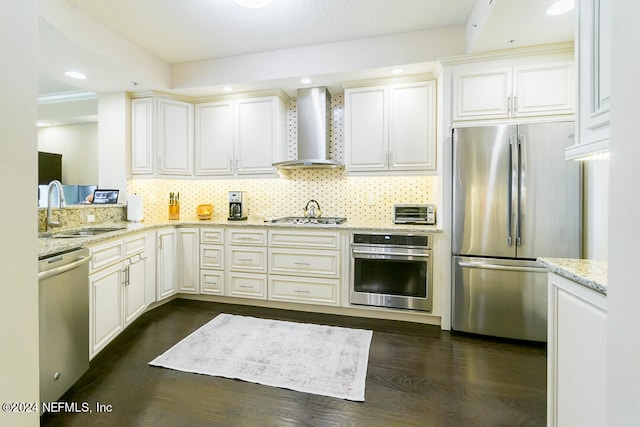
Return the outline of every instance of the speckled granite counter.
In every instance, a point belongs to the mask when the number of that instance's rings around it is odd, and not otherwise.
[[[284,224],[274,224],[262,220],[230,221],[225,218],[214,218],[210,220],[200,220],[195,218],[176,221],[148,222],[116,222],[88,224],[78,227],[68,228],[71,230],[86,227],[121,227],[121,230],[106,233],[97,235],[68,238],[56,238],[40,233],[38,256],[42,258],[82,247],[125,236],[137,232],[145,231],[168,226],[185,227],[254,227],[275,229],[279,228],[312,229],[370,232],[417,232],[438,233],[442,230],[430,226],[410,225],[399,225],[391,223],[362,223],[350,222],[340,225],[316,225],[306,224],[302,225]],[[53,229],[54,234],[68,229]]]
[[[581,259],[553,258],[539,258],[538,262],[548,268],[550,271],[603,294],[607,295],[607,262]]]

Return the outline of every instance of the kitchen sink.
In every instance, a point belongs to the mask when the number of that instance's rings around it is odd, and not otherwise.
[[[126,227],[93,227],[89,228],[83,228],[75,230],[63,231],[58,233],[54,233],[48,236],[44,236],[42,237],[59,238],[75,238],[82,237],[93,236],[116,231],[122,230]]]

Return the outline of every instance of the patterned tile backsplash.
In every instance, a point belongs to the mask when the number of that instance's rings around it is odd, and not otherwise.
[[[323,216],[346,216],[351,221],[372,223],[389,222],[392,217],[392,204],[397,203],[433,203],[437,198],[433,187],[438,177],[426,176],[356,177],[343,175],[342,171],[330,169],[312,169],[308,170],[291,170],[288,178],[203,180],[167,179],[132,179],[128,181],[127,194],[140,194],[143,198],[145,221],[162,221],[168,218],[169,192],[180,192],[181,219],[195,219],[197,205],[211,203],[214,207],[214,217],[221,218],[228,216],[228,191],[244,191],[250,216],[256,219],[293,215],[302,216],[304,207],[311,198],[320,204]]]
[[[214,207],[214,218],[224,218],[228,217],[228,191],[244,191],[250,217],[255,218],[303,215],[303,208],[311,198],[318,202],[324,216],[346,216],[350,222],[378,223],[391,221],[393,203],[437,203],[438,197],[437,191],[439,181],[437,176],[346,176],[340,170],[324,169],[291,170],[286,177],[258,179],[212,179],[208,180],[192,179],[143,179],[135,177],[127,181],[127,194],[140,194],[143,198],[145,221],[165,221],[168,217],[169,192],[180,193],[181,219],[195,219],[197,205],[211,203]],[[344,94],[333,94],[331,98],[330,157],[339,161],[344,161]],[[293,160],[297,153],[297,102],[292,98],[287,107],[288,158]]]

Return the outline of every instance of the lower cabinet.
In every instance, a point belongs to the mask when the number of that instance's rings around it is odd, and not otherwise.
[[[177,274],[176,261],[177,257],[176,228],[157,230],[157,236],[156,259],[157,263],[156,276],[156,299],[159,301],[169,297],[177,293]]]
[[[286,230],[271,230],[269,234],[269,270],[268,295],[270,300],[311,304],[334,305],[340,305],[340,277],[341,267],[340,232],[333,232]]]
[[[196,294],[200,293],[199,256],[200,256],[199,239],[200,230],[197,228],[177,228],[177,258],[176,269],[177,267],[178,292],[183,293],[189,293]]]
[[[212,228],[204,228],[200,230],[200,293],[211,295],[225,295],[225,270],[224,256],[225,252],[224,241],[224,229]]]
[[[149,242],[153,241],[155,232],[137,234],[120,240],[116,240],[91,247],[89,247],[92,257],[89,280],[90,288],[90,357],[92,358],[101,350],[127,326],[143,313],[154,296],[148,296],[150,285],[156,279],[153,270],[153,254],[149,254]]]
[[[260,299],[267,299],[267,231],[262,229],[228,229],[227,234],[226,258],[227,268],[227,285],[226,295],[234,297]]]
[[[606,325],[607,321],[606,304],[606,296],[555,274],[549,273],[548,354],[548,386],[547,421],[548,426],[606,426]]]

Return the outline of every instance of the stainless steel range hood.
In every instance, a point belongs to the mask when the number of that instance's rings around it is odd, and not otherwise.
[[[311,168],[331,168],[342,167],[342,164],[329,158],[329,129],[331,113],[330,104],[330,94],[326,87],[316,87],[312,88],[297,89],[297,159],[282,161],[272,165],[282,169]]]

